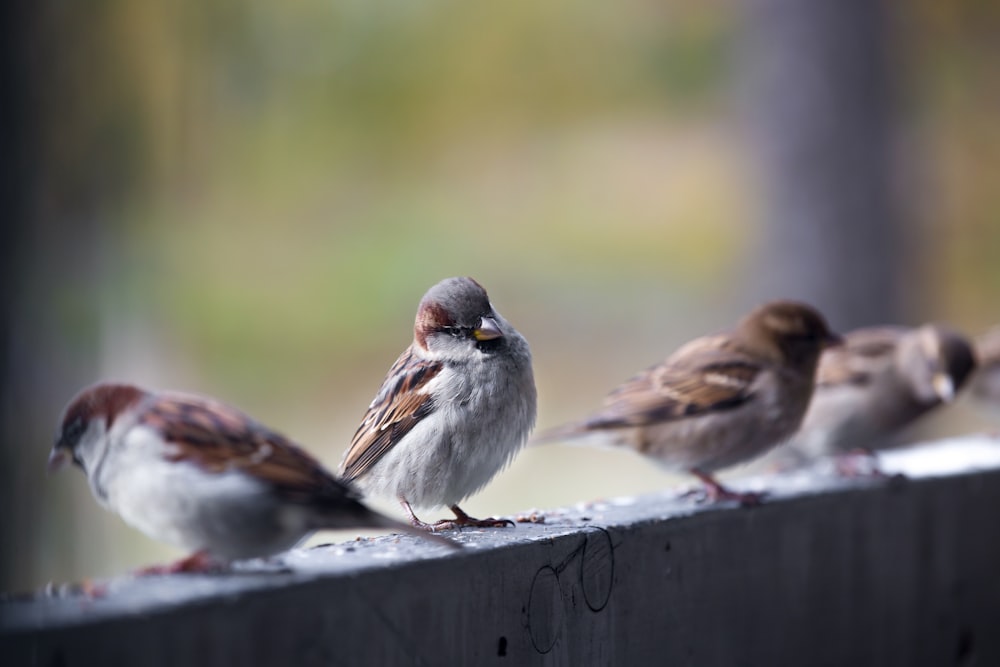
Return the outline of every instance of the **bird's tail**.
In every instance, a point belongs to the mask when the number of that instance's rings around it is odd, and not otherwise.
[[[541,432],[533,436],[528,443],[529,447],[558,443],[567,445],[615,449],[625,446],[634,446],[634,441],[637,436],[636,429],[616,421],[611,421],[592,418],[586,420],[558,426]]]
[[[533,446],[548,444],[555,442],[568,442],[580,438],[589,432],[583,423],[570,423],[550,428],[535,434],[530,439],[528,445]]]
[[[602,446],[616,443],[621,439],[617,433],[619,429],[609,428],[603,428],[603,424],[589,420],[574,422],[550,428],[532,436],[528,443],[529,447],[554,443],[560,443],[569,445]]]

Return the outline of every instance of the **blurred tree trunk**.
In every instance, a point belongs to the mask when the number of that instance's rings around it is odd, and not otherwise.
[[[900,204],[896,197],[895,124],[891,73],[894,40],[886,4],[881,0],[752,0],[744,5],[744,76],[755,159],[764,196],[764,212],[755,267],[757,298],[790,297],[808,300],[825,312],[834,326],[844,330],[863,325],[901,320],[904,308],[902,286],[908,267]]]
[[[40,2],[4,3],[2,132],[3,140],[0,260],[0,311],[3,319],[0,334],[0,506],[5,514],[0,526],[0,590],[19,590],[64,576],[75,555],[74,543],[85,540],[75,522],[66,479],[45,479],[45,464],[62,407],[79,387],[93,380],[98,366],[99,286],[107,264],[102,248],[113,202],[133,181],[130,143],[119,136],[129,128],[127,112],[107,114],[123,103],[112,96],[126,94],[115,78],[108,18],[115,4]]]
[[[3,158],[0,162],[0,305],[0,507],[4,513],[0,539],[0,590],[11,590],[18,573],[24,570],[24,555],[18,545],[30,544],[38,518],[35,503],[24,503],[24,495],[30,491],[23,482],[20,474],[31,445],[21,410],[26,391],[22,388],[21,368],[14,343],[23,283],[24,254],[33,187],[37,181],[37,130],[33,91],[30,84],[32,67],[31,46],[39,8],[32,3],[11,2],[3,4],[0,14],[2,29],[2,98],[0,102],[0,133]]]

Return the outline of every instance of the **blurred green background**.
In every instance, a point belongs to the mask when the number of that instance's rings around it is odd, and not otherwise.
[[[78,471],[46,479],[44,464],[61,409],[79,387],[105,377],[217,396],[302,442],[333,469],[388,367],[409,342],[416,304],[428,286],[449,275],[472,275],[488,288],[495,307],[527,337],[534,350],[542,429],[596,406],[608,389],[695,335],[730,324],[762,295],[751,289],[766,212],[744,110],[744,10],[729,2],[515,2],[497,6],[455,2],[133,2],[106,0],[98,3],[41,3],[25,30],[25,144],[32,188],[15,237],[19,250],[8,276],[10,378],[4,397],[7,476],[15,486],[16,518],[3,523],[3,590],[112,574],[179,555],[137,533],[97,506]],[[903,191],[909,217],[903,234],[928,240],[903,266],[906,301],[891,317],[948,320],[973,334],[996,322],[1000,274],[1000,41],[1000,11],[992,2],[919,0],[894,9],[888,64],[895,92],[892,127],[904,137],[904,160],[920,185]],[[527,451],[486,490],[462,506],[473,515],[501,514],[665,488],[679,483],[628,454],[557,446]],[[982,426],[963,412],[949,429]],[[397,514],[393,502],[374,505]]]

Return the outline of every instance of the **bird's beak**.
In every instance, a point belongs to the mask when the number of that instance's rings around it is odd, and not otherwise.
[[[955,396],[955,386],[951,376],[943,372],[938,372],[933,376],[932,385],[935,393],[943,402],[947,403],[953,400]]]
[[[472,333],[474,337],[477,341],[487,341],[502,337],[503,335],[495,319],[488,317],[483,317],[478,328],[474,329]]]
[[[826,336],[823,341],[823,349],[834,347],[838,347],[844,344],[844,340],[843,337],[836,333],[832,332],[828,332]]]
[[[61,443],[57,443],[52,450],[48,459],[47,466],[47,472],[51,474],[56,472],[63,468],[70,460],[70,453],[68,448]]]

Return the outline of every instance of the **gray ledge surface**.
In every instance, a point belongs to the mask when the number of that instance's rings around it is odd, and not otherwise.
[[[276,563],[250,562],[232,574],[123,577],[107,582],[106,595],[94,599],[68,589],[0,600],[0,661],[5,665],[417,665],[526,664],[565,665],[1000,665],[1000,441],[983,436],[957,439],[884,454],[883,468],[907,478],[841,480],[817,470],[744,481],[739,487],[767,488],[772,494],[762,507],[700,506],[672,491],[650,496],[616,499],[543,512],[545,524],[519,523],[515,529],[472,530],[451,534],[467,548],[457,553],[403,535],[293,551]]]

